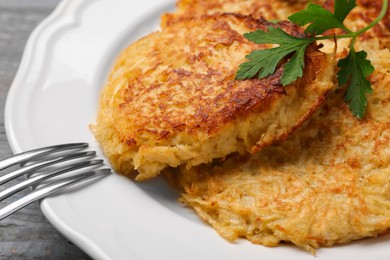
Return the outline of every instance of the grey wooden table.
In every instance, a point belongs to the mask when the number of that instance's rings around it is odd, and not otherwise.
[[[7,141],[4,124],[4,109],[7,93],[14,77],[21,59],[24,47],[29,36],[32,31],[44,18],[48,16],[60,0],[0,0],[0,158],[10,156],[12,152]],[[45,218],[41,212],[38,203],[34,203],[15,214],[0,222],[0,259],[72,259],[89,259],[89,257],[74,245],[70,243],[60,234],[55,229]],[[0,207],[9,202],[18,198],[14,196],[8,201],[0,203]],[[5,187],[0,187],[1,191]]]

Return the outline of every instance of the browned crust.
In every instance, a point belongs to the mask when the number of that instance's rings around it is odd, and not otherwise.
[[[293,12],[298,11],[304,8],[308,1],[306,0],[277,0],[269,1],[247,0],[248,1],[238,0],[179,0],[176,5],[177,9],[175,13],[168,13],[162,16],[162,26],[168,26],[175,22],[192,17],[206,15],[228,13],[236,13],[251,16],[257,19],[264,18],[268,20],[284,20],[288,18],[279,14],[278,13],[278,9],[287,9]]]
[[[184,164],[188,168],[237,152],[242,153],[254,151],[285,138],[303,123],[324,100],[327,92],[333,88],[332,80],[334,67],[329,56],[320,52],[315,44],[310,45],[305,56],[306,62],[304,77],[287,86],[282,87],[281,78],[286,60],[281,61],[274,74],[263,79],[235,80],[235,76],[240,64],[246,61],[245,56],[254,50],[276,47],[269,44],[256,44],[247,40],[242,34],[256,30],[266,30],[271,26],[278,26],[290,34],[304,38],[303,29],[288,22],[273,23],[243,15],[225,13],[186,19],[177,22],[137,41],[124,50],[118,58],[105,88],[102,93],[100,101],[101,108],[94,129],[96,137],[113,166],[119,172],[127,174],[135,169],[140,173],[136,179],[143,180],[156,176],[167,166],[176,167]]]
[[[203,132],[211,136],[215,134],[224,126],[235,121],[238,117],[242,119],[254,113],[260,114],[267,111],[275,100],[286,94],[286,89],[281,84],[280,80],[283,69],[282,65],[275,74],[263,79],[255,79],[240,81],[234,79],[238,64],[245,60],[243,59],[233,67],[227,68],[216,61],[211,65],[205,61],[217,44],[226,51],[226,55],[234,55],[232,48],[234,43],[249,50],[260,49],[268,46],[255,44],[245,39],[242,34],[232,29],[230,23],[245,24],[248,31],[259,29],[264,30],[269,26],[279,26],[289,33],[298,36],[302,35],[302,30],[289,22],[282,22],[277,25],[271,23],[246,16],[230,14],[223,14],[184,20],[165,29],[162,33],[168,35],[179,35],[184,34],[187,40],[171,40],[177,48],[189,47],[189,52],[183,52],[180,58],[185,61],[186,68],[171,66],[163,72],[166,82],[156,82],[145,86],[144,80],[148,75],[141,75],[131,82],[125,92],[120,109],[122,115],[132,115],[138,119],[132,123],[132,130],[122,132],[127,134],[123,137],[128,146],[137,145],[137,140],[142,132],[154,135],[158,141],[170,138],[177,133],[184,132],[191,134]],[[308,47],[306,62],[311,65],[306,66],[304,77],[293,84],[290,88],[299,88],[309,85],[315,75],[320,73],[322,68],[321,63],[327,62],[324,54],[317,51],[313,45]],[[194,104],[195,113],[187,114],[172,109],[172,105],[177,108],[187,106],[182,100],[177,100],[177,86],[181,86],[179,92],[184,96],[189,97],[190,103]],[[145,114],[140,107],[134,105],[140,98],[146,102],[155,109],[155,113]],[[209,32],[199,38],[196,34],[200,33],[187,28],[194,28],[196,23],[203,23]],[[197,51],[196,41],[211,42],[203,51]],[[158,57],[166,48],[160,50],[158,41],[150,54]],[[293,127],[296,128],[309,117],[316,107],[314,107]],[[157,99],[150,97],[159,89],[162,89]],[[156,68],[166,64],[156,63]],[[286,138],[292,130],[284,135]],[[316,103],[321,103],[323,98]],[[165,62],[157,58],[161,63]]]

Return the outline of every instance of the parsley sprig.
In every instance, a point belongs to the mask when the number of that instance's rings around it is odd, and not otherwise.
[[[249,60],[241,64],[236,74],[236,80],[243,80],[255,77],[263,78],[274,73],[279,63],[288,57],[281,79],[282,86],[285,86],[292,83],[299,78],[303,76],[303,69],[305,65],[304,58],[307,46],[318,40],[348,38],[352,38],[349,48],[349,52],[346,58],[340,60],[337,64],[339,68],[338,75],[338,83],[340,86],[348,84],[345,96],[345,100],[349,105],[350,111],[359,119],[363,118],[365,110],[367,106],[367,99],[366,94],[372,94],[371,83],[367,79],[375,69],[367,58],[367,54],[364,50],[356,52],[354,46],[358,36],[375,26],[386,14],[388,4],[388,0],[383,1],[382,9],[378,17],[372,22],[361,30],[354,32],[347,28],[343,22],[348,15],[356,6],[356,0],[335,0],[334,12],[333,13],[323,8],[322,6],[310,3],[305,9],[292,15],[288,19],[292,22],[301,26],[306,26],[305,33],[310,36],[302,39],[288,34],[280,28],[269,27],[266,32],[260,30],[244,34],[247,39],[258,44],[278,44],[279,46],[270,49],[256,50],[245,57]],[[341,29],[346,33],[332,36],[321,36],[325,31],[336,28]]]

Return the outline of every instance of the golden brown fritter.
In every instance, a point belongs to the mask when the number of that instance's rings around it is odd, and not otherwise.
[[[257,45],[244,38],[243,33],[259,29],[264,30],[274,24],[240,15],[225,14],[185,19],[166,27],[160,32],[153,33],[129,46],[118,58],[107,84],[102,93],[98,118],[94,131],[97,139],[116,171],[127,174],[136,169],[139,173],[136,180],[142,180],[154,177],[167,166],[175,167],[183,164],[188,168],[237,152],[255,151],[278,140],[284,139],[307,119],[324,100],[326,95],[333,86],[334,65],[332,59],[317,50],[314,44],[308,48],[306,58],[305,77],[286,87],[282,87],[280,81],[283,65],[274,75],[264,79],[255,79],[240,81],[234,79],[239,64],[245,61],[245,56],[255,49],[270,47],[269,45]],[[298,36],[302,35],[302,30],[288,22],[277,24],[288,32]]]
[[[369,49],[369,57],[377,69],[371,77],[373,84],[374,94],[369,96],[368,112],[364,120],[360,121],[353,117],[343,99],[343,91],[339,90],[329,96],[323,107],[301,128],[296,131],[289,139],[277,145],[268,147],[253,155],[244,157],[232,156],[222,163],[197,167],[168,175],[175,183],[184,189],[182,200],[195,209],[200,216],[217,230],[219,234],[231,241],[243,236],[252,242],[274,247],[282,241],[290,242],[307,250],[312,250],[321,246],[328,246],[366,237],[373,237],[389,231],[390,225],[390,66],[390,50]]]
[[[389,41],[387,31],[381,29],[386,20],[360,37],[355,46],[357,50],[365,49],[376,70],[370,78],[374,93],[368,96],[368,105],[367,112],[363,120],[358,120],[352,116],[344,99],[344,89],[341,88],[329,95],[322,107],[315,113],[311,119],[286,140],[276,145],[270,146],[251,156],[231,156],[224,161],[205,166],[201,166],[167,175],[173,183],[184,189],[182,200],[195,209],[198,214],[218,231],[222,236],[231,241],[243,236],[254,243],[270,246],[275,246],[284,240],[310,251],[321,246],[330,246],[336,243],[342,243],[366,237],[373,237],[388,232],[390,227],[390,51],[385,46]],[[362,5],[353,16],[373,20],[377,12],[373,12],[371,7]],[[362,21],[348,18],[347,22],[352,26],[361,26]],[[343,57],[347,53],[339,47],[338,57]]]

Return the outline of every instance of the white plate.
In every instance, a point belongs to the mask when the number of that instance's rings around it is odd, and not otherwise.
[[[90,142],[93,149],[99,149],[88,127],[95,119],[99,92],[103,85],[111,65],[117,54],[129,43],[157,28],[161,13],[174,9],[174,1],[148,0],[137,1],[133,0],[66,0],[34,31],[29,40],[18,72],[8,96],[6,107],[6,129],[10,144],[15,153],[37,147],[59,143],[83,141]],[[41,204],[42,211],[52,224],[70,240],[96,259],[276,259],[315,259],[310,254],[294,247],[285,245],[275,248],[269,248],[251,244],[243,239],[235,243],[230,243],[220,237],[214,230],[204,223],[189,209],[182,207],[177,201],[178,195],[160,179],[143,183],[135,183],[117,175],[113,175],[84,189],[46,199]],[[390,235],[375,239],[369,239],[345,245],[319,250],[316,259],[387,259],[390,254]]]

